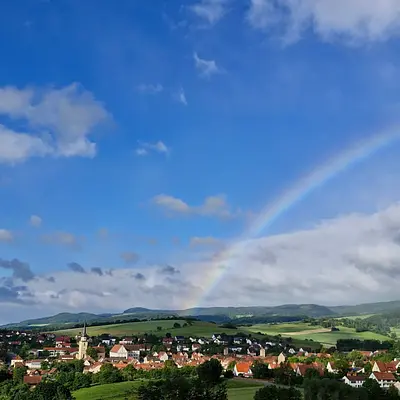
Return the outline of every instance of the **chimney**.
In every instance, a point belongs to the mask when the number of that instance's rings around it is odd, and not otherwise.
[[[229,353],[229,348],[227,347],[225,348],[224,349],[224,353],[223,351],[224,356],[227,356]]]

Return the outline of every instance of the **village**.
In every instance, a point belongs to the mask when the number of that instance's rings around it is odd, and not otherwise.
[[[168,366],[185,370],[194,369],[212,359],[219,361],[227,378],[263,381],[266,386],[275,383],[290,385],[301,384],[303,378],[312,377],[324,377],[340,381],[354,388],[361,388],[367,380],[376,381],[380,388],[387,390],[392,387],[400,392],[400,383],[398,379],[400,368],[400,359],[391,356],[389,349],[384,349],[372,351],[356,350],[340,353],[336,351],[313,352],[309,349],[297,348],[286,343],[275,342],[240,336],[234,337],[216,333],[209,338],[201,337],[167,336],[156,340],[145,336],[123,337],[108,335],[88,337],[85,325],[80,335],[73,337],[51,333],[43,333],[12,331],[2,333],[2,344],[8,348],[8,358],[3,365],[11,375],[17,370],[23,374],[21,381],[32,389],[45,380],[51,380],[59,371],[61,366],[79,360],[83,363],[83,374],[95,376],[107,365],[118,371],[135,371],[136,376],[152,376]]]

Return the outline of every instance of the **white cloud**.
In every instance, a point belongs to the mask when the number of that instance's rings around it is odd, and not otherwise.
[[[14,236],[12,232],[8,230],[4,229],[0,229],[0,242],[10,242],[14,240]]]
[[[218,247],[222,246],[222,242],[220,239],[210,236],[205,237],[201,237],[195,236],[190,239],[190,246],[193,247]]]
[[[93,311],[119,311],[133,305],[157,308],[183,308],[200,305],[274,305],[291,303],[350,304],[398,299],[398,280],[400,276],[400,204],[396,204],[372,215],[352,214],[323,222],[310,229],[284,234],[240,241],[207,258],[202,257],[199,261],[116,269],[108,271],[97,268],[86,268],[91,284],[87,286],[87,280],[75,273],[63,271],[53,271],[51,283],[48,276],[37,277],[24,283],[33,297],[28,297],[33,307],[37,306],[41,315],[48,313],[82,308]],[[210,242],[214,240],[200,237],[192,239],[194,243]],[[32,313],[32,309],[25,304],[20,309],[20,313]],[[177,209],[188,208],[175,203]],[[22,285],[16,276],[15,285]]]
[[[162,85],[158,83],[159,84],[143,84],[145,83],[138,85],[138,90],[143,93],[150,94],[156,94],[161,93],[164,89]]]
[[[194,57],[195,65],[198,70],[199,71],[201,76],[206,77],[210,77],[211,75],[220,73],[221,71],[214,60],[209,60],[201,59],[196,52],[195,52],[193,56]]]
[[[204,20],[211,25],[215,24],[217,22],[224,17],[227,11],[228,0],[202,0],[191,6],[190,5],[190,10],[194,13],[200,18]]]
[[[291,42],[298,40],[303,32],[310,27],[318,35],[325,40],[344,39],[348,42],[353,43],[380,41],[400,34],[400,2],[395,0],[267,0],[252,0],[247,16],[249,22],[254,28],[266,30],[273,29],[284,29],[284,37],[286,41]]]
[[[145,156],[149,154],[149,152],[154,152],[167,155],[170,153],[170,149],[164,142],[160,141],[154,143],[146,142],[139,142],[139,147],[135,151],[136,155],[141,156]]]
[[[41,157],[49,155],[56,157],[70,157],[74,156],[93,157],[96,152],[96,144],[90,139],[90,135],[96,127],[109,116],[103,105],[94,99],[93,95],[75,83],[60,89],[48,88],[43,90],[37,89],[20,89],[13,87],[6,87],[0,88],[0,114],[8,117],[12,120],[8,126],[0,125],[0,162],[13,164],[24,161],[32,157]],[[19,123],[24,122],[26,126],[24,133],[12,128],[14,120]]]
[[[176,99],[175,100],[186,106],[188,105],[188,104],[185,92],[183,88],[180,88],[178,92],[177,92],[172,96]]]
[[[191,206],[189,205],[181,199],[172,196],[161,194],[156,196],[152,199],[152,203],[163,209],[168,213],[173,214],[190,215],[213,216],[223,218],[227,218],[232,217],[236,214],[231,211],[224,195],[208,196],[201,205],[195,206]]]
[[[32,215],[29,221],[31,226],[36,227],[40,227],[42,223],[42,218],[36,215]]]

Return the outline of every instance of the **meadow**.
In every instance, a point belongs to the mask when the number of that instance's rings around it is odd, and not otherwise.
[[[298,323],[270,324],[263,324],[253,325],[247,329],[253,332],[260,332],[269,335],[280,335],[283,337],[292,337],[298,344],[300,340],[317,342],[331,346],[336,345],[337,340],[354,338],[362,340],[371,339],[384,341],[389,338],[386,336],[371,332],[356,332],[355,329],[340,326],[338,331],[331,332],[331,331],[320,326],[311,326],[306,323],[300,322]],[[303,346],[307,346],[307,342],[305,342]]]
[[[142,382],[125,382],[113,384],[94,386],[90,388],[81,389],[73,393],[76,400],[135,400],[136,397],[134,392]],[[252,400],[256,391],[264,385],[251,381],[238,381],[232,380],[227,382],[228,392],[228,400]]]
[[[96,336],[105,333],[117,336],[140,335],[146,333],[150,333],[162,337],[168,332],[176,336],[204,336],[209,337],[216,333],[226,332],[226,334],[233,335],[240,330],[233,329],[219,328],[216,324],[208,322],[196,321],[191,325],[185,327],[177,328],[173,327],[174,323],[179,323],[181,326],[186,322],[182,320],[159,320],[157,321],[131,322],[126,323],[100,326],[88,327],[87,329],[89,336]],[[56,333],[74,336],[80,333],[81,328],[75,329],[64,329],[60,331]]]

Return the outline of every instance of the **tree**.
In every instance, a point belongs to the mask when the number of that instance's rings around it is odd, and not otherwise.
[[[215,385],[220,382],[221,376],[223,372],[223,368],[219,360],[216,359],[212,359],[205,362],[197,367],[197,373],[200,381],[210,385]]]
[[[101,368],[99,373],[98,373],[96,377],[99,383],[102,384],[114,383],[121,382],[122,380],[122,375],[120,371],[115,367],[111,364],[104,364]]]
[[[254,396],[254,400],[301,400],[302,396],[300,391],[294,388],[279,388],[275,385],[271,385],[258,390]]]
[[[251,368],[252,373],[254,378],[257,379],[265,379],[271,377],[273,372],[268,368],[268,364],[266,364],[259,361],[255,362]]]
[[[15,367],[13,371],[13,381],[16,383],[22,383],[24,379],[27,369],[26,367]]]
[[[370,362],[367,362],[364,366],[364,370],[366,374],[370,374],[372,371],[372,366]]]
[[[40,382],[36,387],[33,392],[33,399],[36,400],[72,400],[73,398],[71,394],[70,390],[63,385],[57,382]]]
[[[364,383],[363,382],[363,387],[367,390],[368,394],[369,399],[377,399],[381,398],[383,394],[383,390],[380,387],[377,381],[373,379],[366,379]]]
[[[176,321],[173,325],[173,328],[178,329],[176,328],[181,328],[181,325],[178,323]]]
[[[161,331],[162,329],[162,327],[161,326],[157,326],[157,331]]]
[[[398,389],[393,385],[391,385],[388,390],[387,392],[387,396],[388,400],[396,400],[400,399],[400,397]]]
[[[87,350],[87,355],[97,361],[98,359],[98,354],[96,350],[92,347],[88,347]]]
[[[321,376],[320,375],[319,371],[314,368],[308,368],[305,373],[304,378],[309,379],[320,379]]]
[[[50,369],[50,365],[48,361],[47,360],[43,360],[41,363],[41,369],[44,370],[48,370]]]
[[[21,358],[25,360],[26,359],[27,359],[30,349],[29,345],[25,343],[21,346],[21,347],[18,353]]]
[[[137,372],[133,365],[132,364],[128,364],[124,369],[122,369],[121,373],[124,381],[133,381],[135,378]]]

